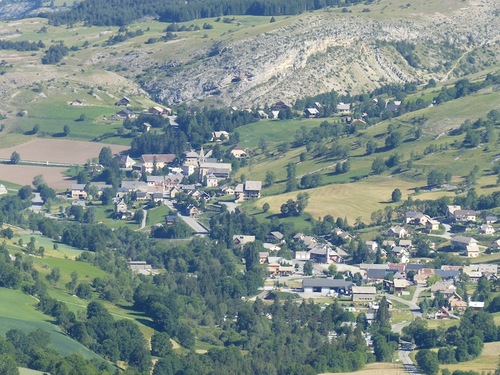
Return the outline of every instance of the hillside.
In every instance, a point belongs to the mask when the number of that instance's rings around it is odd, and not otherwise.
[[[431,78],[440,81],[490,68],[498,64],[500,19],[496,14],[494,0],[449,0],[429,7],[425,0],[402,4],[381,0],[368,6],[362,5],[341,9],[325,9],[294,16],[278,16],[272,24],[269,17],[247,16],[202,19],[177,24],[166,39],[167,23],[148,20],[132,24],[120,31],[114,26],[85,27],[80,24],[65,26],[49,26],[46,19],[29,19],[0,23],[0,35],[10,41],[41,40],[47,47],[62,40],[71,52],[59,65],[41,65],[42,51],[34,52],[2,51],[3,59],[0,96],[14,114],[25,105],[49,97],[74,94],[92,87],[94,99],[106,102],[106,97],[117,97],[124,94],[140,96],[168,104],[187,102],[247,107],[274,103],[279,100],[293,102],[299,98],[333,90],[351,93],[367,92],[380,85],[392,82],[426,82]]]

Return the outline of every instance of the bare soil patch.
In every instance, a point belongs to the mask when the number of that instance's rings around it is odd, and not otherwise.
[[[64,167],[49,167],[25,165],[0,164],[0,179],[6,181],[21,185],[31,185],[33,178],[37,175],[41,174],[48,185],[49,186],[57,190],[64,190],[71,187],[71,184],[76,182],[67,177],[62,173],[68,169]]]
[[[21,157],[21,161],[26,161],[75,164],[83,164],[92,158],[98,157],[100,150],[104,147],[109,146],[113,153],[118,153],[129,148],[125,146],[70,140],[40,139],[35,139],[16,146],[3,149],[0,149],[0,158],[10,158],[11,154],[15,151],[19,153]]]

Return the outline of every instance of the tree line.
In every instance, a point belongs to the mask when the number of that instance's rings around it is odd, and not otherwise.
[[[45,48],[45,44],[41,41],[36,42],[24,41],[18,41],[0,40],[0,50],[15,50],[20,52],[27,51],[37,51],[41,48]]]
[[[89,25],[100,26],[123,26],[131,23],[143,17],[156,17],[163,22],[182,22],[196,19],[236,15],[273,16],[298,14],[327,7],[343,7],[360,3],[361,0],[272,0],[265,1],[259,0],[199,0],[187,3],[180,0],[174,0],[167,2],[156,0],[148,0],[137,2],[131,2],[123,0],[106,1],[102,0],[85,0],[74,5],[67,11],[40,14],[40,16],[48,18],[50,24],[56,25],[77,23],[82,21]]]

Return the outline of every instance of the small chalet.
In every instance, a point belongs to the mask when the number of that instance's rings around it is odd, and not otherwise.
[[[485,220],[486,224],[492,224],[497,222],[498,220],[499,219],[495,216],[486,216]]]
[[[458,210],[461,210],[461,206],[459,205],[448,205],[447,208],[447,216],[451,218],[454,218],[454,212]]]
[[[77,99],[74,100],[70,102],[69,101],[69,105],[74,106],[83,106],[84,104],[83,100]]]
[[[164,115],[168,116],[172,114],[172,110],[169,108],[165,108],[158,106],[154,106],[150,108],[149,107],[148,113],[155,115]]]
[[[262,181],[247,181],[242,184],[238,184],[235,189],[235,202],[243,201],[260,198],[261,191],[262,187]]]
[[[128,119],[132,119],[136,117],[136,113],[128,109],[124,109],[116,113],[116,116],[122,118]]]
[[[205,175],[204,179],[204,183],[207,188],[213,188],[218,186],[219,179],[212,173]]]
[[[371,253],[376,253],[378,249],[378,245],[376,241],[366,241],[365,244],[367,248],[367,250]]]
[[[247,154],[243,148],[237,145],[236,145],[232,147],[229,152],[231,156],[233,156],[238,159],[246,158],[247,156]]]
[[[472,210],[464,210],[458,209],[460,210],[455,210],[453,213],[455,221],[458,222],[467,222],[471,221],[475,223],[477,214],[476,211]]]
[[[432,219],[428,219],[425,223],[426,230],[430,232],[439,230],[440,224],[440,222],[436,220]]]
[[[6,188],[3,184],[0,184],[0,195],[3,195],[8,193],[7,189]]]
[[[126,213],[128,209],[127,205],[123,199],[119,199],[115,204],[115,213],[119,214],[120,213]]]
[[[491,235],[495,233],[495,231],[494,227],[488,224],[482,224],[480,228],[480,233],[483,234],[487,235]]]
[[[277,231],[271,231],[266,237],[266,242],[278,244],[276,243],[283,243],[284,241],[284,236],[281,232]]]
[[[212,136],[211,141],[214,142],[214,141],[219,142],[226,141],[230,139],[229,133],[226,131],[214,131],[213,133],[212,131]]]
[[[351,106],[349,103],[345,103],[342,102],[338,103],[336,108],[338,113],[343,114],[349,114],[351,111]]]
[[[293,107],[289,104],[283,101],[278,101],[271,106],[272,111],[279,111],[277,112],[284,110],[291,110],[292,108]]]
[[[262,264],[268,263],[269,253],[270,252],[259,252],[259,263]]]
[[[119,155],[115,157],[115,158],[120,168],[126,170],[130,170],[136,163],[133,159],[128,156],[130,155]]]
[[[334,228],[332,231],[332,233],[339,237],[341,239],[345,242],[352,240],[354,237],[349,233],[345,231],[340,228]]]
[[[233,243],[235,246],[239,246],[242,247],[246,244],[248,243],[255,242],[255,236],[251,235],[234,235],[233,238]]]
[[[477,248],[478,242],[478,241],[473,238],[469,237],[460,236],[456,236],[451,239],[451,244],[453,248],[461,250],[465,250],[468,246],[475,245]]]
[[[438,292],[446,297],[455,293],[457,288],[456,287],[453,282],[454,281],[438,281],[430,288],[431,294],[433,298],[435,297]]]
[[[400,293],[404,291],[410,284],[411,283],[407,280],[405,279],[395,279],[393,280],[394,292],[396,293]]]
[[[399,108],[401,104],[401,101],[388,101],[386,104],[386,108],[385,108],[387,112],[398,112]]]
[[[130,99],[126,97],[122,97],[119,101],[115,102],[115,106],[127,107],[131,105],[131,103]]]
[[[306,108],[305,111],[305,117],[311,118],[315,118],[319,116],[319,110],[316,108]]]
[[[189,205],[186,209],[186,215],[193,218],[198,217],[201,212],[197,207],[193,205]]]
[[[387,235],[391,237],[400,238],[404,238],[409,236],[409,235],[408,231],[405,228],[397,226],[396,227],[392,227],[388,230]]]
[[[161,170],[165,166],[174,162],[176,158],[176,154],[143,154],[140,160],[141,168],[143,173],[151,173],[155,170]]]
[[[405,213],[405,223],[408,224],[420,224],[420,225],[424,224],[424,220],[425,216],[424,213],[420,212],[412,211],[410,211]]]
[[[468,245],[465,250],[465,256],[468,258],[475,258],[479,256],[480,255],[480,251],[478,246],[476,245]]]
[[[458,311],[462,312],[463,311],[468,307],[468,303],[462,299],[462,297],[455,292],[454,293],[448,296],[447,302],[450,308],[450,311],[454,312]]]
[[[479,311],[484,308],[485,304],[485,302],[477,301],[470,301],[468,305],[471,308],[475,311]]]

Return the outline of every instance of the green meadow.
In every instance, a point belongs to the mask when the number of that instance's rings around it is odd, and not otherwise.
[[[50,333],[50,347],[56,350],[64,356],[76,353],[83,355],[87,359],[103,359],[82,345],[63,334],[57,326],[51,323],[51,318],[47,316],[35,309],[37,301],[33,298],[17,290],[0,288],[0,334],[4,335],[9,329],[19,329],[27,333],[36,329],[40,328]]]

